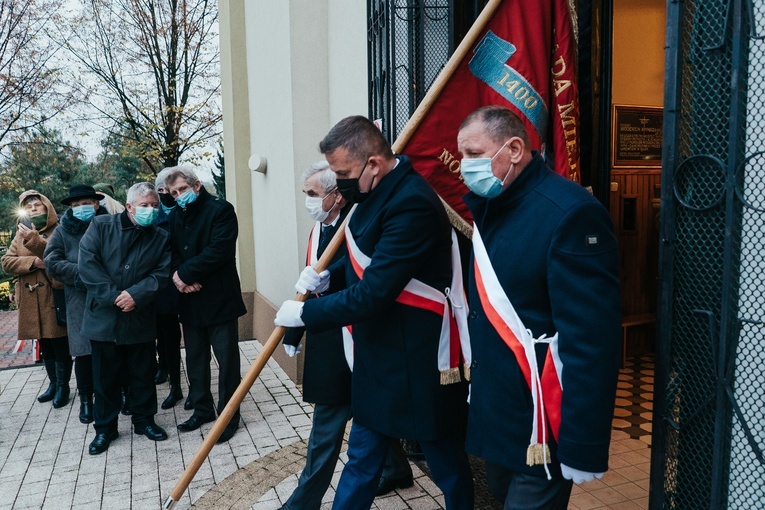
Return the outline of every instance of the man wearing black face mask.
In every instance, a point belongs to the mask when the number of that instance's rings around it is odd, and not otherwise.
[[[275,324],[290,327],[305,326],[310,333],[352,324],[354,343],[354,368],[352,378],[352,405],[354,420],[348,443],[349,458],[338,485],[333,508],[369,508],[374,499],[390,438],[418,439],[427,459],[435,482],[442,489],[448,509],[473,509],[472,477],[460,433],[463,425],[455,409],[464,406],[465,393],[459,385],[441,386],[437,360],[443,317],[419,295],[410,291],[414,281],[437,299],[451,283],[451,242],[449,221],[437,195],[427,182],[414,171],[408,158],[395,155],[375,125],[363,116],[345,118],[332,128],[319,145],[336,176],[338,189],[347,200],[359,203],[346,228],[348,252],[345,265],[332,270],[329,276],[316,275],[312,291],[343,275],[348,286],[345,290],[303,303],[287,300],[277,314]]]

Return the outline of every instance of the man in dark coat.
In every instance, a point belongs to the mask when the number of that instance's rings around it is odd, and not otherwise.
[[[318,509],[329,485],[338,459],[347,423],[351,416],[351,373],[344,349],[343,334],[339,327],[318,333],[311,332],[306,335],[306,342],[303,373],[303,401],[314,403],[313,424],[308,443],[306,463],[294,492],[282,508],[286,510]],[[342,196],[337,192],[334,173],[329,169],[329,164],[325,161],[314,164],[305,171],[303,188],[308,212],[316,222],[309,238],[306,262],[308,266],[316,264],[349,211]],[[283,340],[285,350],[291,358],[299,351],[304,328],[289,328]],[[340,248],[331,261],[336,263],[344,254],[344,250]],[[320,298],[330,294],[337,289],[329,289],[319,294]],[[306,292],[302,287],[297,292]]]
[[[135,432],[157,442],[168,438],[166,432],[153,421],[158,408],[154,380],[154,341],[156,337],[155,302],[158,291],[168,283],[171,254],[167,233],[152,225],[158,213],[159,200],[153,184],[142,182],[131,187],[128,192],[126,210],[119,214],[94,217],[81,241],[78,261],[79,275],[87,290],[81,334],[91,340],[95,396],[94,407],[94,427],[97,435],[89,447],[89,454],[96,455],[107,450],[111,441],[118,437],[117,421],[121,406],[120,375],[123,371],[129,375],[128,385],[131,397],[132,419]]]
[[[241,380],[238,340],[238,318],[246,313],[241,291],[235,258],[238,225],[234,207],[225,200],[209,195],[192,169],[180,166],[170,169],[165,179],[165,187],[176,200],[177,207],[171,212],[169,219],[171,242],[173,250],[173,282],[180,292],[180,318],[183,328],[187,367],[190,385],[189,396],[194,412],[190,418],[178,425],[178,431],[185,432],[195,430],[205,423],[216,420],[216,410],[210,388],[211,375],[210,352],[211,347],[219,364],[218,399],[217,413],[222,411],[237,388]],[[227,441],[236,433],[240,419],[238,410],[219,438],[218,443]]]
[[[471,390],[467,450],[486,459],[490,468],[509,480],[504,508],[567,509],[573,480],[578,483],[600,477],[606,471],[621,344],[618,248],[607,210],[581,186],[552,172],[538,154],[530,152],[528,137],[521,121],[506,107],[492,106],[477,110],[464,121],[458,136],[458,147],[463,156],[461,172],[470,191],[465,198],[475,221],[469,290],[470,319],[469,324],[472,349]],[[513,327],[506,304],[511,304],[521,323],[515,339],[506,332]],[[541,376],[542,395],[535,396],[531,390],[535,372]],[[520,345],[528,328],[530,351]],[[557,381],[563,395],[545,381]]]
[[[443,293],[451,282],[451,241],[449,224],[445,211],[433,189],[413,168],[405,156],[395,157],[377,127],[363,116],[345,118],[334,126],[319,146],[337,177],[338,189],[348,201],[359,203],[349,222],[349,254],[344,264],[329,275],[330,282],[343,272],[348,286],[344,291],[302,303],[287,300],[277,314],[275,323],[286,326],[306,326],[308,331],[321,331],[352,324],[354,340],[354,367],[352,379],[352,401],[354,420],[348,443],[348,460],[338,485],[333,508],[370,508],[374,497],[391,437],[418,440],[428,461],[434,480],[444,493],[448,509],[473,509],[472,476],[460,436],[460,405],[464,403],[464,393],[458,385],[441,386],[437,360],[442,317],[434,311],[396,301],[405,287],[415,278],[437,293]]]
[[[182,334],[178,316],[179,300],[179,293],[175,285],[169,285],[162,290],[157,300],[157,346],[158,368],[155,378],[155,384],[163,384],[169,377],[170,383],[170,392],[161,405],[162,410],[174,407],[177,402],[183,398],[181,386],[181,355],[180,346]],[[175,202],[165,188],[164,179],[170,169],[166,168],[158,172],[155,182],[160,201],[160,209],[155,225],[169,232],[169,214],[176,207]]]

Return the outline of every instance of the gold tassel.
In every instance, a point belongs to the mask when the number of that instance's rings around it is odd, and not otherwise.
[[[455,368],[450,368],[446,370],[440,372],[440,385],[447,385],[456,383],[460,382],[460,375],[459,370],[456,366]]]
[[[526,461],[528,466],[541,465],[552,462],[551,461],[549,445],[537,443],[529,445],[527,452],[527,459]]]
[[[465,363],[463,366],[464,377],[466,381],[470,381],[471,377],[470,364]]]

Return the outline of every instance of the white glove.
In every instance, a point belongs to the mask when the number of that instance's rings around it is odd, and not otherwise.
[[[274,322],[275,326],[294,327],[301,327],[305,325],[301,318],[304,302],[289,300],[283,303],[281,307],[277,312]]]
[[[599,479],[603,477],[604,473],[595,473],[587,472],[575,469],[561,463],[561,469],[562,475],[565,479],[574,481],[574,483],[578,484],[591,481],[595,478]]]
[[[291,345],[287,344],[283,344],[286,354],[291,358],[293,357],[301,351],[302,345],[303,344],[299,344],[296,346]]]
[[[309,292],[321,293],[325,291],[329,288],[330,278],[330,274],[328,270],[325,270],[321,273],[317,273],[312,266],[306,266],[295,285],[295,289],[302,294]]]

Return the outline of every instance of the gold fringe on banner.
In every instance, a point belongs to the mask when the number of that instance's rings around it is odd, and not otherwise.
[[[471,376],[470,365],[466,363],[466,364],[463,365],[463,369],[464,377],[466,381],[470,381]]]
[[[454,367],[446,370],[440,371],[440,385],[447,385],[457,383],[461,381],[460,373],[458,367]]]
[[[538,443],[529,445],[527,452],[527,465],[529,466],[549,464],[551,460],[551,455],[549,447],[547,444],[542,444]]]

